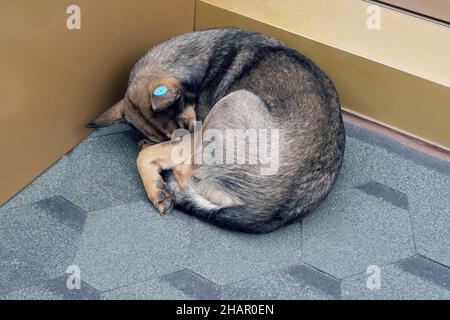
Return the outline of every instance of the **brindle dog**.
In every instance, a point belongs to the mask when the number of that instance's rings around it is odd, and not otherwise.
[[[328,194],[339,172],[343,159],[345,137],[338,95],[332,82],[313,62],[295,50],[268,36],[233,28],[226,28],[195,32],[179,36],[154,47],[137,63],[132,72],[125,98],[102,115],[89,126],[93,127],[106,126],[123,121],[130,123],[150,140],[159,144],[145,146],[138,156],[137,165],[148,196],[160,213],[167,213],[176,205],[186,212],[222,227],[240,231],[256,233],[268,232],[297,220],[317,206]],[[275,174],[262,174],[265,164],[244,162],[208,163],[196,161],[212,141],[208,134],[212,130],[225,133],[215,140],[224,140],[227,130],[235,129],[248,134],[252,129],[276,132],[278,138],[268,143],[278,153],[270,156],[277,161]],[[245,160],[259,152],[258,145],[251,145],[242,150],[230,150],[235,160],[242,156]],[[176,128],[187,128],[190,133],[181,138],[169,140]],[[203,122],[200,132],[192,132],[195,119]],[[248,142],[250,134],[237,139]],[[232,147],[228,144],[222,150],[225,154]],[[200,143],[195,143],[195,135],[200,136]],[[158,88],[163,88],[164,94],[158,94]]]

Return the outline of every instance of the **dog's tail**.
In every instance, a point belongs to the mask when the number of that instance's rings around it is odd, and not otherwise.
[[[219,206],[210,202],[209,200],[205,198],[191,187],[184,189],[180,189],[171,171],[163,171],[161,173],[169,188],[175,197],[176,207],[185,213],[196,217],[202,220],[220,227],[231,230],[241,232],[258,234],[263,233],[267,233],[279,228],[287,223],[282,218],[280,211],[276,212],[271,212],[269,208],[255,207],[247,204],[243,204],[227,206]]]
[[[224,207],[218,207],[208,201],[197,194],[193,195],[185,197],[182,201],[177,202],[177,206],[186,213],[197,217],[202,220],[213,224],[220,227],[235,231],[250,233],[267,233],[279,228],[283,225],[282,219],[277,219],[275,215],[268,212],[262,212],[261,208],[253,208],[247,205],[236,205]]]

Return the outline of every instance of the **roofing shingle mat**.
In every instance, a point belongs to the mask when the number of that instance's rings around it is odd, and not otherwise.
[[[178,212],[160,218],[147,201],[135,167],[136,147],[125,127],[91,136],[0,209],[0,217],[5,216],[5,227],[12,223],[10,210],[26,211],[47,210],[29,202],[43,200],[56,209],[65,199],[55,200],[54,195],[63,196],[71,206],[69,211],[83,209],[92,213],[92,220],[86,222],[81,248],[75,260],[86,267],[85,284],[95,290],[86,296],[94,299],[101,290],[125,296],[145,292],[146,284],[154,282],[162,297],[195,297],[195,285],[201,283],[204,292],[221,284],[221,294],[231,298],[240,296],[236,292],[246,292],[242,297],[297,297],[336,298],[336,281],[328,293],[311,286],[311,277],[303,275],[305,283],[282,270],[284,266],[295,266],[305,260],[320,272],[325,271],[339,277],[348,277],[342,283],[343,297],[393,298],[416,297],[447,298],[448,287],[438,283],[450,265],[449,243],[450,207],[450,172],[448,163],[413,150],[385,137],[360,128],[347,125],[347,145],[343,169],[331,194],[317,210],[303,220],[303,237],[302,224],[298,223],[265,236],[242,235],[219,229]],[[16,283],[4,281],[9,295],[20,294],[32,298],[51,296],[57,298],[65,295],[47,284],[59,278],[74,257],[58,256],[56,245],[48,252],[50,270],[26,267],[31,265],[40,266],[42,257],[31,255],[13,239],[33,232],[34,245],[45,247],[48,239],[41,235],[48,217],[42,220],[44,227],[30,225],[21,231],[16,228],[28,220],[20,213],[10,235],[0,248],[0,255],[4,258],[3,279],[16,279]],[[384,277],[381,291],[372,291],[367,295],[365,267],[370,263],[379,263]],[[76,226],[78,220],[66,214],[56,214],[52,220],[58,228]],[[441,267],[437,269],[441,277],[431,276],[419,272],[429,261]],[[425,257],[406,264],[402,259],[415,253],[414,248]],[[184,286],[174,286],[175,282],[162,279],[185,275]],[[181,271],[186,269],[207,282],[197,282]],[[266,288],[266,283],[275,283],[272,291]],[[415,296],[406,290],[416,287]],[[298,288],[293,291],[285,286]]]
[[[145,199],[146,197],[136,166],[137,147],[127,133],[119,133],[85,140],[29,185],[1,208],[15,207],[27,203],[47,198],[56,195],[62,196],[88,212],[99,209]]]

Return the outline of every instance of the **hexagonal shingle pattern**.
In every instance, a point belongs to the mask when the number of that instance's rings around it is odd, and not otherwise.
[[[129,204],[95,211],[89,214],[77,254],[74,260],[74,264],[80,267],[83,279],[98,290],[105,291],[182,269],[184,267],[188,250],[190,233],[189,222],[182,218],[176,217],[182,213],[174,212],[170,215],[160,216],[149,202],[140,201]]]
[[[102,299],[107,300],[184,300],[193,299],[193,298],[163,281],[159,277],[140,282],[108,291],[102,294]]]
[[[179,300],[184,299],[206,299],[210,300],[220,298],[220,287],[216,285],[207,279],[199,275],[188,269],[184,269],[142,282],[119,288],[105,293],[102,297],[104,299],[124,299],[131,300],[135,299],[146,300],[175,299]]]
[[[446,300],[450,299],[450,269],[421,257],[416,256],[404,260],[381,268],[380,273],[380,288],[367,286],[367,281],[368,275],[363,273],[353,276],[342,281],[342,299],[349,299],[375,300],[384,299],[439,299]]]
[[[20,193],[6,204],[4,208],[18,206],[22,204],[47,198],[56,195],[62,196],[86,211],[90,211],[145,199],[146,197],[136,166],[137,147],[127,133],[119,133],[108,135],[101,135],[96,138],[89,138],[84,141],[28,186]]]
[[[192,228],[192,240],[187,265],[194,271],[220,285],[245,279],[255,275],[286,267],[301,261],[301,223],[296,223],[269,234],[255,235],[231,232],[196,220]]]
[[[86,217],[84,212],[67,201],[59,197],[54,197],[28,205],[12,209],[0,210],[0,245],[2,253],[0,257],[0,295],[10,291],[24,287],[63,275],[73,258],[77,249],[78,243],[82,233]]]
[[[0,299],[9,300],[27,300],[31,299],[36,300],[99,300],[101,297],[100,292],[85,282],[81,281],[80,289],[68,289],[66,284],[67,276],[61,276],[35,285],[19,289],[8,293],[2,296],[0,294]]]
[[[283,270],[264,274],[256,277],[227,285],[222,288],[221,299],[261,299],[265,300],[280,299],[340,299],[340,284],[339,280],[321,272],[305,264],[297,264]]]
[[[318,268],[339,278],[343,278],[366,270],[369,265],[383,265],[414,255],[414,247],[408,212],[355,189],[353,190],[337,190],[330,195],[327,201],[320,206],[315,212],[303,219],[303,257],[305,261]]]
[[[450,175],[450,163],[418,152],[382,135],[351,125],[346,126],[348,136],[344,166],[347,172],[344,180],[349,181],[349,185],[360,185],[372,180],[399,191],[407,195],[416,249],[419,253],[450,267],[450,227]]]
[[[347,124],[347,144],[344,166],[332,192],[317,210],[305,217],[303,221],[266,235],[249,235],[222,230],[177,211],[161,218],[147,201],[135,165],[136,147],[132,137],[133,131],[125,125],[98,130],[0,209],[0,299],[301,299],[395,299],[416,298],[449,299],[450,238],[450,164],[415,151],[385,137]],[[71,264],[79,265],[81,271],[82,289],[75,292],[67,289],[65,270]],[[381,268],[381,290],[367,290],[367,266],[376,264]]]

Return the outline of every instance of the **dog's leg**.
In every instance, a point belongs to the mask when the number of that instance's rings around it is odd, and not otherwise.
[[[193,170],[193,166],[191,162],[186,162],[186,163],[179,165],[176,166],[172,169],[174,177],[179,187],[179,188],[184,189],[189,185],[191,178]]]
[[[173,169],[174,176],[181,187],[189,183],[190,177],[192,172],[191,163],[193,140],[190,135],[178,140],[174,140],[146,147],[139,153],[137,161],[137,166],[148,197],[152,202],[157,210],[162,214],[169,212],[172,208],[174,203],[174,197],[167,187],[160,174],[161,170],[166,170]]]
[[[194,128],[194,123],[196,119],[195,104],[190,104],[192,105],[188,105],[178,117],[178,124],[180,128],[185,128],[189,130],[191,132],[193,132]]]

